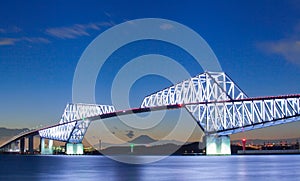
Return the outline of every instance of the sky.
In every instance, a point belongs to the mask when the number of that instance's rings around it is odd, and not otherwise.
[[[223,69],[249,97],[292,94],[300,93],[300,26],[300,1],[261,0],[241,1],[236,0],[222,1],[161,1],[157,0],[145,1],[42,1],[35,0],[21,1],[12,0],[8,1],[0,0],[0,86],[1,90],[0,99],[0,127],[14,128],[33,127],[40,125],[47,125],[58,122],[66,104],[72,102],[72,83],[77,64],[86,47],[100,34],[114,26],[127,21],[142,18],[162,18],[178,22],[192,29],[204,38],[216,55]],[[149,40],[142,42],[134,42],[122,47],[111,55],[101,70],[102,78],[98,77],[95,89],[95,95],[97,104],[111,104],[110,95],[111,83],[118,70],[133,58],[146,54],[162,54],[173,58],[186,68],[192,76],[204,72],[188,53],[177,47],[167,43]],[[144,96],[171,85],[170,81],[158,76],[146,76],[136,82],[130,90],[130,107],[138,107]],[[287,125],[236,135],[236,138],[244,136],[265,138],[272,137],[300,137],[298,130],[300,122]],[[125,129],[124,133],[132,133]]]

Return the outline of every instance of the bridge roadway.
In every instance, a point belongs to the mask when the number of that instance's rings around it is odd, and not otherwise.
[[[198,102],[182,104],[177,104],[164,106],[160,106],[140,108],[133,108],[125,110],[121,110],[117,111],[89,117],[86,117],[82,119],[78,119],[74,120],[64,123],[60,123],[33,130],[17,135],[11,139],[7,141],[0,146],[0,150],[8,146],[12,143],[25,138],[34,136],[39,134],[39,131],[44,130],[55,127],[80,121],[84,119],[91,121],[126,115],[130,114],[134,114],[148,112],[163,110],[174,109],[187,108],[187,106],[198,105],[226,104],[227,103],[233,104],[246,102],[265,101],[279,99],[284,99],[295,98],[300,99],[300,94],[292,94],[294,95],[274,96],[263,97],[247,98],[243,98],[230,100],[212,101]],[[242,129],[243,131],[270,126],[291,122],[298,121],[300,120],[299,115],[299,109],[298,113],[291,116],[284,116],[281,118],[271,120],[263,122],[257,122],[250,125],[246,125],[241,127],[231,128],[226,129],[212,132],[205,132],[211,134],[217,134],[222,135],[223,132],[225,135],[232,134],[238,129]],[[205,131],[203,127],[199,122],[200,121],[195,120],[203,131]],[[297,102],[300,104],[300,101]],[[60,141],[62,140],[57,140]]]
[[[83,118],[92,121],[103,119],[105,119],[113,117],[126,115],[133,114],[149,112],[164,110],[169,109],[178,109],[182,107],[182,104],[177,104],[173,105],[165,106],[160,106],[148,108],[135,108],[124,110],[120,110],[115,112],[99,115]],[[39,135],[39,131],[67,124],[71,124],[69,123],[80,121],[78,120],[74,120],[69,122],[63,123],[60,124],[60,123],[44,127],[28,131],[17,135],[0,145],[0,149],[1,149],[11,144],[11,143],[26,137]]]
[[[209,132],[204,129],[196,119],[196,121],[201,129],[205,132],[209,134],[227,135],[250,130],[255,129],[257,129],[271,126],[275,126],[280,124],[293,122],[298,121],[300,121],[300,110],[298,112],[299,113],[289,116],[284,115],[283,117],[270,120],[266,121],[262,120],[248,125],[244,125],[240,127],[231,128],[223,129],[224,130],[209,131]],[[300,105],[300,94],[290,94],[292,95],[272,96],[259,97],[249,98],[235,99],[231,100],[211,101],[192,103],[190,103],[182,104],[183,107],[191,105],[197,105],[222,104],[231,103],[231,104],[248,102],[263,101],[267,101],[279,99],[288,99],[295,98],[299,99],[298,104],[299,110],[300,109]],[[296,112],[298,111],[297,110],[293,110]]]

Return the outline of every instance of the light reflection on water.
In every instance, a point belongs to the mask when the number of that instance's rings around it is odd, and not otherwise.
[[[262,156],[172,156],[155,163],[142,165],[133,165],[125,164],[114,161],[102,156],[31,156],[9,155],[0,155],[0,180],[20,180],[24,181],[54,180],[81,180],[85,181],[96,180],[159,180],[246,180],[300,180],[300,155],[284,155]],[[145,157],[137,157],[134,159],[148,159]]]

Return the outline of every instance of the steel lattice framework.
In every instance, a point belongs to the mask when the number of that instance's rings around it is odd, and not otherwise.
[[[280,96],[275,97],[253,98],[248,98],[244,92],[223,72],[206,72],[197,76],[179,83],[170,87],[157,92],[144,98],[141,106],[142,108],[176,104],[181,104],[185,107],[205,133],[210,134],[218,133],[218,135],[226,135],[252,129],[260,128],[283,123],[299,120],[300,109],[299,98],[300,100],[300,95]]]
[[[41,137],[71,143],[81,143],[91,121],[101,119],[117,116],[167,109],[178,109],[183,107],[189,112],[200,127],[207,135],[213,134],[222,135],[227,135],[247,130],[256,129],[300,120],[300,94],[294,95],[279,96],[252,98],[248,98],[244,92],[223,72],[206,72],[157,92],[144,98],[140,108],[120,111],[116,111],[114,106],[89,104],[68,104],[58,124],[30,131],[16,137],[5,143],[4,146],[22,137],[34,134],[38,132]]]
[[[224,72],[206,72],[190,79],[186,80],[167,88],[145,97],[141,105],[142,108],[177,104],[181,104],[216,101],[227,100],[242,99],[247,97],[243,91],[238,87],[235,84]]]
[[[286,96],[280,96],[256,98],[250,98],[242,99],[211,102],[193,103],[185,105],[187,109],[192,115],[202,129],[204,131],[209,134],[218,133],[218,135],[227,135],[248,130],[262,128],[275,125],[296,121],[300,120],[300,95],[290,95]]]
[[[39,135],[43,138],[51,139],[52,140],[57,140],[72,143],[81,143],[84,136],[90,123],[89,117],[106,114],[110,113],[115,112],[115,108],[112,106],[106,105],[84,104],[67,104],[67,105],[61,118],[58,125],[47,129],[40,130]]]

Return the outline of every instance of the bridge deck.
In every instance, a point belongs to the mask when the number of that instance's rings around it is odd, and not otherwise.
[[[92,121],[109,118],[113,117],[147,112],[163,110],[174,109],[186,108],[186,106],[199,105],[204,105],[221,104],[230,103],[234,104],[244,102],[266,101],[268,100],[296,98],[300,100],[300,94],[292,94],[294,95],[274,96],[262,97],[250,98],[246,98],[231,100],[212,101],[200,102],[181,104],[177,104],[164,106],[160,106],[141,108],[134,108],[126,110],[122,110],[104,114],[94,116],[83,118]],[[298,113],[291,116],[283,116],[283,118],[270,120],[266,122],[260,121],[249,125],[245,125],[241,127],[231,128],[220,130],[215,131],[209,133],[212,134],[216,133],[219,134],[232,134],[237,132],[260,128],[274,125],[286,123],[295,121],[299,121],[299,113],[300,107],[296,112]],[[71,123],[80,121],[83,119],[77,120],[79,119],[64,123],[60,123],[29,131],[31,132],[24,133],[16,136],[1,145],[0,148],[2,148],[8,145],[13,142],[18,140],[23,137],[27,137],[31,135],[37,135],[39,131],[44,130]],[[300,101],[297,102],[300,104]]]
[[[91,121],[110,118],[112,117],[121,116],[125,115],[142,113],[149,112],[164,110],[171,109],[177,109],[182,107],[182,105],[178,104],[174,105],[162,106],[160,106],[148,108],[134,108],[125,110],[121,110],[114,112],[104,114],[100,115],[93,116],[85,118]],[[79,121],[80,120],[74,120],[69,122],[60,124],[60,123],[44,127],[26,132],[22,134],[17,135],[0,145],[0,149],[24,137],[27,137],[31,135],[38,135],[39,133],[38,134],[39,131],[55,127]],[[62,140],[57,140],[60,141]]]

